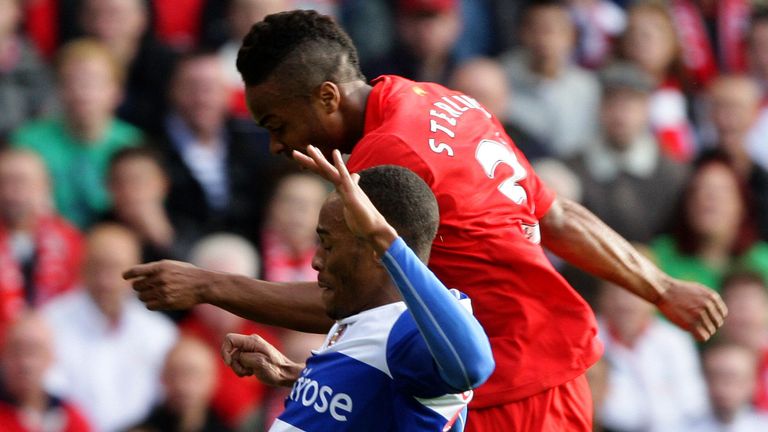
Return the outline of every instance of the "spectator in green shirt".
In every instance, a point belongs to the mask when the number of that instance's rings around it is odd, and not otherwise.
[[[96,41],[81,39],[67,44],[60,51],[57,63],[57,83],[62,112],[59,116],[29,122],[17,129],[11,138],[12,145],[30,149],[40,154],[47,166],[53,180],[55,204],[61,214],[81,228],[86,228],[109,206],[109,195],[105,185],[105,177],[109,160],[114,153],[122,148],[137,144],[142,138],[141,132],[134,127],[115,118],[115,111],[121,99],[122,68],[103,45]]]
[[[699,161],[683,193],[671,233],[658,238],[651,243],[651,250],[659,266],[673,277],[699,282],[718,291],[725,274],[737,269],[756,271],[768,279],[768,244],[759,240],[753,214],[750,210],[752,203],[748,190],[726,156],[716,153]]]

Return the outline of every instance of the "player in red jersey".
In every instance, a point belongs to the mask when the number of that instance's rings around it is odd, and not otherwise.
[[[601,354],[593,315],[586,304],[550,265],[539,243],[581,268],[623,286],[653,303],[672,321],[706,341],[721,324],[726,310],[717,294],[700,285],[669,278],[581,205],[556,197],[541,182],[495,118],[473,99],[435,84],[417,83],[395,76],[383,76],[367,84],[359,70],[356,53],[348,37],[328,18],[308,10],[271,15],[253,27],[239,53],[238,67],[245,79],[250,110],[256,122],[270,131],[272,151],[296,158],[311,169],[314,160],[301,155],[314,145],[327,157],[334,148],[350,155],[348,163],[353,171],[380,164],[396,164],[412,169],[428,183],[438,199],[441,221],[429,265],[447,285],[461,289],[473,298],[476,314],[491,339],[497,367],[489,382],[476,392],[467,430],[591,431],[591,400],[583,373]],[[184,308],[200,302],[211,303],[257,321],[305,331],[326,332],[332,324],[323,314],[317,283],[279,284],[203,271],[179,262],[159,262],[136,267],[125,273],[149,309]]]

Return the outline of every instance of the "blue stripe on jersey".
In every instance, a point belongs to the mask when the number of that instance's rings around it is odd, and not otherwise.
[[[429,348],[432,357],[439,367],[440,375],[454,390],[463,391],[477,387],[489,377],[495,366],[488,338],[477,320],[459,302],[418,258],[402,239],[397,238],[381,259],[393,279]]]

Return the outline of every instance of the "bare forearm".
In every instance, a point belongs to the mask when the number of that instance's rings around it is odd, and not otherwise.
[[[628,242],[589,211],[579,204],[568,200],[558,199],[553,207],[541,221],[542,237],[543,245],[559,256],[575,266],[598,277],[608,280],[626,288],[643,298],[655,303],[666,289],[667,276]]]
[[[201,296],[204,301],[220,307],[245,318],[265,324],[301,331],[315,333],[326,333],[334,322],[326,316],[317,282],[277,283],[263,281],[242,276],[219,273],[212,273],[212,280],[205,284]]]

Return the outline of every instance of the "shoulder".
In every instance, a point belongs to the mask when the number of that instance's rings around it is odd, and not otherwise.
[[[742,259],[746,265],[760,271],[768,276],[768,243],[761,240],[755,243],[744,255]]]
[[[67,431],[72,432],[87,432],[92,430],[84,414],[76,407],[72,404],[66,401],[62,401],[62,410],[66,413]]]
[[[136,143],[136,141],[142,139],[143,135],[142,131],[136,127],[122,120],[115,118],[112,123],[110,133],[113,139],[117,142],[116,145],[120,146],[120,147]]]
[[[564,75],[566,78],[565,82],[575,88],[581,88],[584,92],[593,94],[597,96],[600,90],[600,86],[598,81],[593,72],[590,71],[575,65],[569,67]]]
[[[51,118],[46,119],[32,120],[21,125],[11,136],[11,142],[17,147],[22,147],[33,148],[42,146],[40,140],[54,138],[58,137],[63,128],[60,120]],[[45,143],[46,146],[51,145],[50,141]],[[54,142],[59,142],[61,139],[55,139]]]
[[[148,337],[150,339],[162,340],[165,339],[174,339],[179,331],[172,321],[161,313],[148,310],[137,298],[131,298],[128,302],[127,309],[135,323],[137,327],[143,328],[149,332]]]
[[[649,334],[656,344],[662,345],[669,349],[672,349],[678,352],[683,351],[690,351],[691,355],[695,355],[695,345],[693,340],[689,334],[665,320],[657,317],[649,329]]]
[[[652,240],[649,246],[651,251],[657,259],[670,258],[679,255],[676,248],[677,248],[675,239],[670,235],[662,235]]]
[[[421,153],[401,135],[393,131],[378,131],[366,134],[355,147],[351,153],[348,163],[351,171],[358,171],[378,165],[396,165],[411,169],[429,184],[433,179],[432,167]]]
[[[58,330],[64,327],[70,327],[74,320],[71,318],[80,316],[85,308],[87,301],[86,294],[81,287],[68,292],[64,293],[56,297],[44,305],[41,309],[41,313],[53,328]]]

